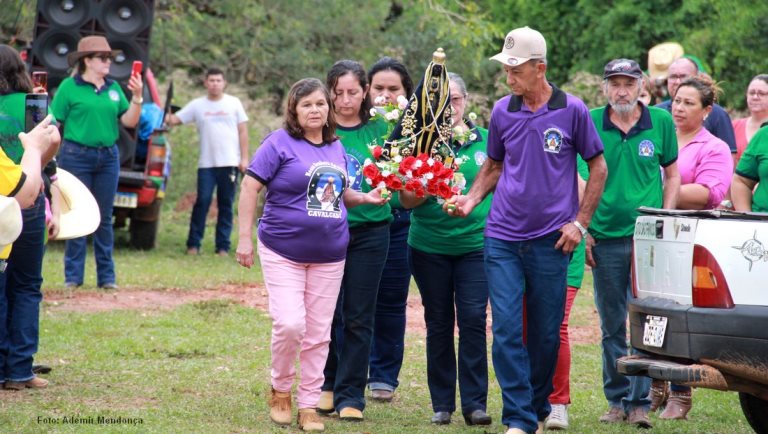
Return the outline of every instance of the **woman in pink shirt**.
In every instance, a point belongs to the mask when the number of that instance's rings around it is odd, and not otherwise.
[[[753,78],[749,84],[746,94],[747,105],[750,113],[748,117],[732,120],[735,135],[737,151],[734,155],[735,159],[734,164],[738,163],[739,160],[751,138],[764,123],[768,122],[768,74],[759,74]]]
[[[675,125],[679,151],[677,162],[681,177],[681,182],[677,209],[715,209],[726,196],[731,182],[733,170],[733,159],[727,144],[709,132],[702,124],[711,111],[719,89],[709,77],[697,76],[688,78],[681,83],[672,100],[672,114]],[[685,419],[692,406],[692,396],[690,387],[672,384],[669,388],[664,380],[654,380],[651,389],[651,412],[667,404],[659,419]]]
[[[679,149],[678,164],[681,176],[681,184],[677,208],[682,209],[715,209],[725,197],[729,189],[733,171],[733,161],[727,144],[710,133],[702,124],[711,111],[719,90],[714,82],[707,77],[698,76],[687,79],[679,87],[672,101],[672,114],[676,129]]]

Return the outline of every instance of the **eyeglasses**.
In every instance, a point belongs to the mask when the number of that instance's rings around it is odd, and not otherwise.
[[[684,80],[689,77],[689,75],[681,74],[677,74],[675,75],[669,75],[668,77],[668,81],[680,81]]]
[[[97,54],[90,57],[93,58],[97,58],[101,60],[102,62],[113,61],[114,59],[112,55],[110,54]]]
[[[755,97],[756,96],[762,98],[768,97],[768,92],[754,90],[748,92],[747,95],[751,97]]]

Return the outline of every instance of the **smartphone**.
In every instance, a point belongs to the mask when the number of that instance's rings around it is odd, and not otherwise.
[[[32,73],[33,87],[38,88],[36,87],[41,87],[45,89],[45,92],[47,92],[47,83],[48,77],[47,72],[43,71],[36,71]]]
[[[142,61],[136,60],[137,61],[133,61],[132,68],[132,75],[135,75],[140,76],[142,72],[143,65]]]
[[[30,131],[48,115],[48,94],[27,94],[25,100],[25,133]]]

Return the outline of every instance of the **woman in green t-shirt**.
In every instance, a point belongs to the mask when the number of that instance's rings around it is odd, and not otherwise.
[[[757,131],[748,144],[735,170],[731,186],[731,197],[735,211],[751,212],[768,212],[768,173],[768,126],[764,126]]]
[[[484,229],[492,198],[491,193],[463,220],[446,215],[436,197],[417,198],[412,192],[401,192],[401,203],[407,207],[413,207],[408,243],[410,268],[421,294],[427,331],[427,377],[434,414],[430,422],[437,424],[448,424],[456,408],[455,397],[457,374],[461,400],[461,410],[467,425],[490,425],[492,421],[486,410],[488,382],[486,331],[486,312],[488,301],[488,284],[484,268]],[[464,116],[467,100],[466,84],[457,74],[449,73],[452,116],[454,132],[453,149],[458,160],[464,160],[458,171],[466,179],[465,191],[468,191],[487,157],[486,150],[487,130],[478,127]],[[457,322],[459,331],[458,362],[454,344],[454,328]]]

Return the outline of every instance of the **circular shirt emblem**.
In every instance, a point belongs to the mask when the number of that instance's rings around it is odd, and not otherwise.
[[[119,95],[117,91],[115,90],[110,90],[108,93],[109,97],[112,101],[117,102],[119,101]]]
[[[544,144],[543,148],[545,152],[555,153],[559,153],[561,149],[562,145],[563,137],[563,133],[559,129],[555,128],[550,128],[544,131]]]
[[[505,49],[509,49],[513,48],[515,43],[513,37],[509,36],[511,37],[507,37],[505,43],[504,47]]]
[[[487,157],[486,153],[479,151],[474,154],[474,160],[476,165],[478,166],[482,166],[486,160],[488,158]]]
[[[649,140],[642,140],[638,146],[638,152],[639,156],[644,157],[652,157],[654,154],[655,147],[653,142]]]

